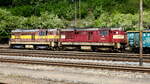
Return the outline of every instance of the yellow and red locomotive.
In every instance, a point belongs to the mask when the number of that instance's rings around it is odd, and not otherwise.
[[[36,49],[41,48],[48,48],[55,47],[57,46],[56,42],[57,44],[59,37],[57,29],[38,29],[28,30],[24,30],[16,29],[18,30],[13,30],[11,34],[11,38],[9,42],[10,47],[13,48],[32,48]]]
[[[127,43],[126,34],[123,30],[107,28],[86,28],[82,29],[72,28],[70,29],[42,29],[24,30],[13,30],[12,33],[11,38],[9,43],[11,48],[32,48],[37,49],[41,48],[54,49],[74,49],[89,50],[93,50],[95,51],[101,49],[119,50],[125,49],[124,48]]]

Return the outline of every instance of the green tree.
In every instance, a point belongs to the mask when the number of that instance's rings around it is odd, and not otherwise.
[[[95,21],[95,25],[101,27],[119,27],[126,28],[126,30],[129,30],[131,27],[133,30],[136,29],[138,26],[138,16],[136,13],[135,15],[131,14],[126,14],[118,13],[119,12],[112,14],[111,15],[107,13],[103,14]]]

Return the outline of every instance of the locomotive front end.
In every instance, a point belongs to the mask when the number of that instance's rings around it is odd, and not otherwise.
[[[125,49],[125,47],[127,44],[127,36],[125,31],[121,30],[112,30],[112,42],[115,43],[115,48],[120,49]]]

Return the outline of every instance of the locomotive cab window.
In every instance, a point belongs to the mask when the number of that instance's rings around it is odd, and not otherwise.
[[[40,31],[39,34],[39,36],[46,36],[48,32],[46,31]]]
[[[119,34],[119,32],[118,31],[114,31],[113,34]]]
[[[108,31],[104,30],[105,31],[100,31],[100,35],[103,36],[107,36],[108,35]]]

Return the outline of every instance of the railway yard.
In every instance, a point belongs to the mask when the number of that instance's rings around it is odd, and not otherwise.
[[[150,0],[1,0],[0,3],[0,84],[150,84],[150,7],[148,4]]]
[[[148,84],[150,81],[148,80],[150,76],[150,54],[143,54],[143,58],[144,64],[143,66],[139,66],[139,54],[131,53],[119,53],[97,52],[92,52],[70,51],[57,51],[43,50],[21,49],[10,49],[6,46],[0,46],[1,47],[0,52],[0,83],[7,83],[16,84],[16,83],[20,84],[18,80],[20,80],[22,84],[22,81],[29,80],[23,84],[29,83],[27,84],[38,84],[42,82],[46,84],[86,84],[125,84],[129,83],[130,84]],[[38,82],[36,80],[40,81]],[[111,75],[110,77],[108,76]],[[7,78],[8,80],[5,79]],[[110,81],[105,81],[108,80]]]

